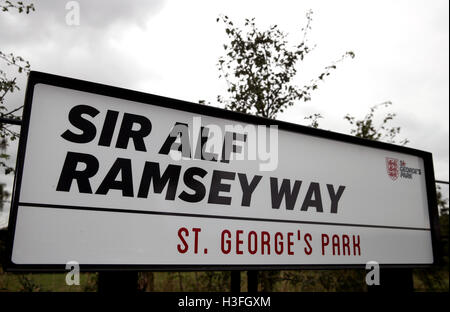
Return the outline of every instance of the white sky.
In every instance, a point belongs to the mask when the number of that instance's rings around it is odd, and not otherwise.
[[[394,112],[398,114],[392,125],[403,127],[399,138],[407,138],[411,141],[407,146],[433,152],[436,179],[449,180],[449,0],[420,1],[416,0],[338,1],[334,0],[294,1],[278,0],[228,1],[108,0],[80,0],[80,26],[67,26],[66,19],[65,0],[40,0],[35,2],[36,11],[28,15],[13,13],[0,13],[0,51],[13,52],[26,58],[35,70],[98,82],[194,102],[203,99],[214,103],[218,94],[225,95],[225,83],[218,79],[217,60],[222,53],[226,38],[223,24],[215,22],[219,14],[226,14],[238,25],[242,25],[244,18],[256,17],[256,24],[265,27],[275,24],[290,34],[292,45],[299,41],[307,10],[314,10],[312,29],[309,39],[318,46],[298,67],[298,82],[308,81],[320,73],[323,68],[349,50],[356,52],[356,58],[344,61],[312,95],[312,102],[301,103],[287,110],[279,119],[300,124],[307,124],[303,117],[320,112],[325,118],[320,121],[320,128],[349,134],[350,127],[342,118],[348,113],[361,119],[371,106],[387,100],[393,101],[394,106],[379,113]],[[21,77],[22,91],[7,99],[9,107],[18,107],[23,101],[26,78]],[[12,187],[12,176],[1,175],[0,181]],[[9,148],[14,164],[16,145]],[[448,185],[443,189],[448,195]]]

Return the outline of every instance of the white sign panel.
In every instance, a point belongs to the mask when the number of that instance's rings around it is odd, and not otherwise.
[[[434,190],[431,155],[424,152],[289,124],[252,117],[208,107],[66,78],[33,72],[30,77],[20,146],[14,204],[10,225],[12,233],[11,266],[18,268],[61,267],[70,260],[92,268],[106,266],[120,268],[135,266],[141,268],[210,266],[279,267],[346,265],[362,265],[369,261],[394,265],[420,265],[433,263],[434,216],[430,207]]]

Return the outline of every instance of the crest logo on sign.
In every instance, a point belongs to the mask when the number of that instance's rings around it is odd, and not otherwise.
[[[386,165],[387,173],[390,178],[395,181],[399,176],[399,163],[398,159],[386,157]]]

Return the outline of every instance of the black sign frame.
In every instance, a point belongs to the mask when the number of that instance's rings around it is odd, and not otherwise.
[[[65,264],[17,264],[12,261],[12,254],[23,170],[32,104],[34,88],[38,83],[69,89],[107,96],[189,112],[253,124],[270,126],[275,125],[280,129],[302,134],[370,147],[417,156],[423,159],[424,164],[428,207],[433,256],[433,263],[419,264],[381,264],[381,268],[427,268],[441,262],[439,215],[438,217],[435,180],[432,155],[428,152],[382,142],[369,140],[343,134],[271,119],[264,118],[223,109],[145,93],[107,85],[40,72],[32,71],[29,75],[25,96],[24,109],[16,163],[16,171],[13,189],[11,209],[9,218],[6,271],[15,272],[66,272]],[[217,270],[281,270],[304,269],[358,269],[365,268],[365,264],[303,265],[166,265],[133,265],[122,264],[118,265],[80,264],[80,270],[84,272],[119,271],[194,271]]]

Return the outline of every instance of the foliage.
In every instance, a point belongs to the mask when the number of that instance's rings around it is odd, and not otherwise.
[[[218,66],[220,77],[224,78],[228,85],[228,100],[220,96],[216,99],[228,109],[236,111],[274,119],[280,113],[298,101],[310,101],[312,91],[318,88],[318,83],[331,73],[342,60],[347,57],[354,57],[354,53],[350,51],[345,53],[340,59],[325,68],[323,72],[308,84],[302,87],[295,86],[292,82],[297,73],[297,63],[304,60],[307,54],[314,50],[309,45],[307,38],[308,33],[311,28],[312,16],[312,10],[306,14],[307,23],[303,30],[303,40],[292,47],[288,46],[287,34],[279,29],[277,25],[273,25],[269,29],[261,31],[257,28],[254,18],[245,20],[245,27],[241,29],[235,26],[227,16],[222,16],[216,19],[225,23],[225,29],[229,42],[224,44],[225,56],[219,57]]]
[[[0,117],[5,118],[20,120],[20,116],[14,114],[21,110],[23,106],[20,106],[9,111],[5,104],[5,98],[8,93],[20,90],[19,86],[17,85],[16,78],[9,78],[4,70],[0,69]],[[5,151],[8,145],[9,141],[13,141],[17,139],[19,134],[11,128],[11,124],[6,124],[0,123],[0,148],[2,152],[0,155],[0,166],[4,168],[6,175],[15,170],[6,164],[6,160],[9,160],[9,155],[5,153]],[[12,53],[6,54],[0,51],[0,58],[8,66],[16,66],[18,73],[24,73],[28,74],[30,71],[30,63],[19,56],[14,56]]]
[[[19,275],[19,282],[21,287],[20,290],[22,292],[36,292],[40,291],[41,287],[36,283],[32,277],[25,275]]]
[[[0,183],[0,215],[3,209],[3,206],[4,202],[8,199],[11,194],[4,188],[5,184],[4,183]]]
[[[314,128],[318,128],[319,127],[319,123],[318,120],[323,118],[322,114],[316,113],[311,115],[303,118],[306,120],[310,120],[310,124],[309,126]]]
[[[98,274],[94,274],[90,273],[92,274],[85,274],[86,278],[85,282],[84,282],[82,290],[84,291],[82,292],[96,292],[98,288]]]
[[[0,0],[0,10],[3,12],[9,11],[11,9],[15,9],[20,13],[24,13],[28,14],[32,11],[35,11],[34,5],[32,3],[30,4],[25,4],[21,1]]]
[[[166,291],[209,292],[222,292],[230,290],[230,272],[222,271],[205,271],[201,272],[151,272],[153,276],[153,284],[148,287],[143,287],[143,279],[146,279],[145,275],[150,272],[143,272],[139,273],[138,283],[139,283],[138,291]]]
[[[8,93],[12,93],[20,89],[16,81],[16,77],[9,78],[5,70],[0,67],[0,117],[4,118],[20,120],[21,117],[14,114],[22,109],[22,105],[9,111],[5,103],[5,98]],[[5,174],[13,172],[14,168],[10,167],[6,162],[9,158],[9,155],[5,152],[10,140],[11,142],[18,138],[18,133],[14,131],[11,125],[0,123],[0,166],[4,168]],[[30,71],[30,63],[20,56],[16,56],[12,53],[5,53],[0,50],[0,59],[3,63],[3,65],[15,67],[19,74],[26,73],[27,75]],[[35,9],[34,8],[33,4],[25,4],[20,1],[16,2],[0,0],[0,10],[5,13],[11,9],[16,9],[20,13],[24,12],[27,14]]]
[[[205,285],[207,290],[217,292],[224,291],[228,291],[230,287],[231,280],[231,276],[230,272],[222,271],[215,272],[213,271],[207,271],[203,273],[205,274],[201,274],[199,278],[199,282]]]
[[[396,117],[396,113],[387,113],[381,122],[381,124],[377,126],[374,119],[376,110],[382,107],[388,107],[392,105],[391,101],[387,101],[371,107],[369,112],[362,120],[357,120],[353,117],[348,114],[344,117],[350,124],[356,126],[353,130],[352,128],[350,132],[354,136],[366,139],[378,141],[385,141],[389,143],[396,143],[396,136],[400,133],[401,127],[391,127],[387,124]],[[397,144],[402,145],[406,145],[410,141],[407,139],[403,139]]]
[[[139,272],[138,275],[138,291],[142,292],[149,291],[154,291],[155,286],[154,285],[154,273],[152,272]]]
[[[449,212],[449,208],[448,204],[449,202],[448,198],[444,198],[441,191],[441,188],[438,184],[437,187],[437,203],[439,210],[442,215],[447,215],[448,217]]]

